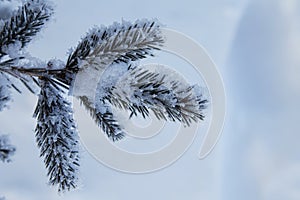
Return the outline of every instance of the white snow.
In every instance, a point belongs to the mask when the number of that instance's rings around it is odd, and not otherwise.
[[[107,67],[101,76],[98,83],[97,87],[96,98],[99,99],[103,98],[107,89],[109,89],[117,83],[119,79],[121,79],[124,74],[128,71],[128,64],[124,63],[115,63]]]
[[[47,68],[50,69],[61,69],[65,68],[65,63],[61,60],[55,58],[50,60],[49,61],[47,64]]]
[[[104,72],[102,74],[97,85],[95,96],[95,107],[97,111],[101,113],[105,113],[107,111],[111,111],[109,105],[101,101],[105,96],[123,75],[126,73],[128,66],[126,63],[114,63],[106,68]]]
[[[21,51],[22,43],[20,41],[16,41],[15,43],[10,44],[7,46],[5,46],[1,47],[1,50],[5,53],[11,57],[9,58],[16,58],[22,55],[24,53]]]

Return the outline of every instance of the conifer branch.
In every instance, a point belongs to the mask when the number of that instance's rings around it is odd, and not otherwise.
[[[130,117],[133,115],[141,114],[145,119],[149,114],[150,109],[158,119],[174,121],[178,121],[188,126],[193,122],[197,122],[204,119],[204,115],[202,111],[206,108],[207,100],[200,95],[197,95],[193,90],[193,86],[181,86],[184,84],[179,81],[166,79],[167,74],[160,72],[152,72],[146,69],[139,67],[133,68],[135,69],[130,70],[128,74],[124,75],[117,85],[116,84],[112,90],[111,89],[105,98],[107,101],[118,108],[129,110],[131,113]]]
[[[83,105],[95,122],[102,130],[107,136],[109,138],[113,141],[117,141],[123,138],[125,135],[121,127],[115,119],[113,115],[113,114],[109,108],[103,110],[97,109],[98,107],[93,105],[88,99],[87,97],[83,96],[79,97],[79,98],[81,105]],[[102,105],[104,107],[108,105]],[[105,104],[105,102],[102,103]]]
[[[27,43],[31,41],[36,34],[42,29],[45,24],[50,18],[53,13],[52,7],[42,0],[28,0],[10,19],[6,21],[0,33],[0,57],[9,54],[5,50],[9,45],[13,45],[20,42],[20,49],[24,47]]]
[[[94,28],[86,35],[70,55],[67,62],[66,67],[67,73],[65,73],[58,75],[59,79],[66,82],[69,85],[72,80],[70,73],[76,74],[82,68],[94,66],[97,68],[104,69],[114,62],[129,62],[145,58],[147,56],[153,56],[152,51],[157,50],[161,47],[164,41],[157,22],[153,21],[148,21],[137,21],[132,24],[128,22],[123,22],[122,24],[116,23],[113,25],[108,27]]]
[[[159,24],[155,21],[145,20],[132,23],[127,22],[117,23],[107,27],[94,28],[82,39],[74,50],[70,53],[66,63],[53,59],[46,64],[27,56],[23,52],[24,48],[43,27],[53,13],[53,8],[45,0],[27,0],[0,28],[0,111],[4,109],[11,98],[9,90],[13,88],[20,92],[12,80],[17,79],[31,92],[36,93],[36,85],[40,90],[34,116],[37,120],[35,131],[37,145],[40,149],[40,156],[43,157],[49,179],[49,184],[57,186],[61,192],[76,188],[78,179],[77,174],[79,166],[79,144],[76,127],[70,102],[65,99],[65,92],[72,89],[74,81],[79,72],[83,72],[87,69],[95,69],[104,71],[114,64],[120,67],[124,62],[127,70],[117,72],[118,78],[103,90],[104,86],[99,90],[100,96],[93,102],[86,96],[79,96],[81,103],[87,110],[96,123],[111,140],[115,141],[124,137],[124,132],[112,112],[111,105],[131,111],[131,116],[141,114],[144,118],[149,116],[149,112],[153,112],[158,119],[178,121],[188,126],[193,122],[198,122],[204,119],[203,111],[208,101],[194,91],[194,87],[170,78],[167,73],[159,71],[151,71],[138,67],[126,67],[133,62],[153,55],[153,50],[159,50],[165,41],[161,33]],[[14,153],[15,148],[2,141],[0,136],[0,160],[9,162],[9,157]],[[37,64],[32,65],[31,60]]]
[[[0,138],[0,161],[5,162],[10,162],[11,160],[11,156],[15,153],[16,149],[15,147],[10,144],[7,136],[5,135],[1,135]]]
[[[73,118],[73,112],[71,108],[71,104],[62,96],[62,91],[51,84],[51,79],[42,78],[40,82],[41,89],[38,102],[33,116],[37,119],[37,125],[35,130],[36,134],[36,140],[37,144],[40,149],[40,156],[44,158],[44,162],[47,169],[48,170],[49,184],[58,186],[58,191],[63,192],[77,187],[77,176],[79,165],[79,144],[75,122]]]
[[[22,54],[23,49],[44,26],[45,24],[50,18],[53,13],[53,9],[46,1],[42,0],[28,0],[15,12],[12,14],[11,18],[6,20],[4,24],[0,29],[0,73],[5,73],[7,74],[6,78],[10,79],[13,77],[20,80],[29,91],[35,94],[35,85],[36,79],[24,73],[21,73],[16,70],[11,70],[12,66],[17,66],[20,60],[26,58]],[[10,86],[20,92],[20,91],[10,80],[11,84]]]

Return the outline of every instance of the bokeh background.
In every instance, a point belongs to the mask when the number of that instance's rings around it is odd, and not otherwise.
[[[55,18],[31,45],[28,49],[32,55],[45,60],[52,58],[66,59],[66,53],[69,48],[76,45],[81,36],[94,25],[107,24],[124,19],[133,21],[139,18],[156,18],[168,27],[179,31],[191,37],[204,47],[215,62],[223,78],[227,96],[227,115],[223,133],[214,151],[205,160],[198,160],[197,155],[201,142],[201,136],[196,138],[194,143],[182,158],[168,168],[154,173],[138,175],[122,173],[111,169],[97,162],[87,152],[83,152],[81,171],[81,186],[78,190],[59,196],[54,188],[48,187],[45,170],[34,141],[34,131],[35,122],[32,115],[37,98],[27,92],[21,95],[15,94],[10,109],[0,113],[0,122],[1,132],[10,134],[11,141],[18,147],[12,163],[0,165],[0,196],[5,196],[7,200],[52,200],[61,199],[65,200],[100,199],[112,200],[125,199],[170,199],[179,200],[183,199],[196,200],[202,199],[209,200],[296,200],[300,199],[300,149],[299,145],[300,119],[300,2],[296,0],[225,0],[147,1],[130,0],[120,1],[105,1],[87,0],[83,1],[57,0]],[[14,3],[1,0],[0,5],[1,16],[15,4]]]

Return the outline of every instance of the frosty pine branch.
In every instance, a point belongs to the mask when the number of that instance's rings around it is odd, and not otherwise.
[[[71,105],[62,95],[60,89],[51,84],[50,80],[46,78],[40,80],[41,89],[38,101],[34,115],[36,117],[38,122],[35,131],[37,144],[40,149],[40,156],[45,158],[44,159],[45,164],[48,171],[49,181],[50,185],[58,185],[58,190],[60,191],[69,190],[76,187],[77,177],[77,173],[79,165],[79,148],[77,132],[72,110]]]
[[[154,71],[138,66],[138,61],[153,55],[154,50],[159,50],[164,44],[164,39],[158,22],[154,20],[138,20],[134,23],[128,22],[116,23],[107,27],[93,27],[71,52],[65,62],[53,59],[46,63],[28,55],[25,48],[51,18],[53,11],[51,4],[45,0],[27,0],[19,9],[13,12],[10,18],[0,21],[0,111],[7,108],[7,104],[11,99],[11,89],[21,92],[18,85],[19,80],[28,89],[38,96],[38,101],[34,114],[37,121],[35,132],[36,141],[40,151],[40,155],[44,160],[50,184],[58,187],[58,191],[66,191],[77,187],[79,163],[79,142],[71,104],[67,99],[67,94],[78,98],[99,127],[108,137],[114,141],[122,139],[125,135],[125,131],[116,119],[112,110],[112,106],[130,111],[130,117],[134,115],[140,115],[146,119],[151,111],[160,120],[176,121],[188,126],[192,123],[196,123],[204,119],[204,111],[207,101],[197,89],[197,86],[192,86],[180,80],[170,76],[171,71],[157,66]],[[96,98],[88,94],[73,94],[74,83],[80,72],[92,76],[93,69],[102,73],[97,88]],[[0,147],[5,146],[7,154],[0,154],[0,159],[7,160],[14,151],[13,147],[2,144],[0,139]],[[86,78],[85,82],[91,81]]]
[[[131,112],[131,116],[141,113],[144,118],[149,115],[149,109],[153,112],[158,119],[183,122],[182,123],[189,126],[192,121],[197,122],[204,119],[202,112],[207,102],[201,95],[194,94],[193,87],[188,85],[184,85],[183,82],[167,78],[170,71],[165,72],[161,69],[157,72],[150,71],[141,67],[135,67],[129,69],[122,77],[119,81],[108,93],[105,97],[111,104],[119,108],[128,110]]]
[[[5,135],[1,135],[0,138],[0,161],[5,162],[9,162],[11,161],[11,157],[15,152],[16,151],[15,147],[10,144],[7,136]]]
[[[41,0],[28,0],[10,19],[5,22],[2,28],[0,36],[0,43],[1,49],[0,56],[9,54],[4,49],[8,47],[13,44],[20,43],[20,48],[23,48],[26,44],[30,42],[35,35],[42,29],[46,21],[48,21],[53,11],[51,7]]]

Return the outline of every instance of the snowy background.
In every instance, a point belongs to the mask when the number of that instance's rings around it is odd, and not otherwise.
[[[143,2],[135,0],[117,1],[105,1],[87,0],[83,1],[57,0],[55,19],[30,46],[29,50],[34,56],[47,60],[54,57],[65,59],[67,49],[76,45],[81,36],[92,26],[103,24],[108,25],[123,18],[132,21],[139,18],[156,18],[168,27],[187,34],[205,47],[217,65],[223,77],[227,96],[227,118],[223,134],[215,150],[204,160],[198,160],[197,155],[201,142],[201,137],[197,137],[193,145],[181,159],[170,167],[155,173],[136,175],[117,172],[98,163],[87,153],[83,153],[81,170],[82,184],[79,190],[59,196],[53,188],[47,186],[46,171],[35,144],[33,131],[35,124],[32,114],[37,99],[26,91],[23,95],[15,94],[11,109],[0,113],[0,123],[1,131],[10,134],[12,142],[18,147],[12,163],[0,165],[0,196],[5,195],[7,200],[37,200],[42,199],[49,200],[62,199],[66,200],[99,199],[115,200],[120,199],[138,199],[241,200],[265,200],[300,199],[300,151],[299,147],[300,75],[300,42],[300,2],[296,0],[259,0],[163,1],[147,1]],[[0,1],[1,15],[11,5],[5,1]]]

